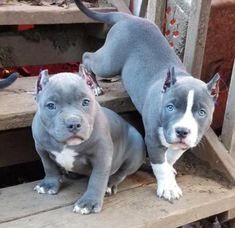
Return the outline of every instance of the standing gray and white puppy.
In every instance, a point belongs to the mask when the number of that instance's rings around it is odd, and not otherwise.
[[[121,73],[123,84],[138,111],[142,114],[145,130],[145,140],[154,173],[157,179],[157,195],[169,200],[177,199],[183,194],[175,179],[175,172],[173,165],[180,156],[187,150],[197,145],[211,124],[214,108],[214,104],[219,92],[218,88],[219,74],[215,75],[211,81],[207,84],[191,76],[187,71],[156,25],[145,19],[118,12],[102,13],[93,11],[85,7],[80,0],[75,0],[78,7],[90,18],[113,25],[107,35],[106,41],[102,47],[94,53],[84,53],[83,58],[83,62],[87,69],[97,76],[104,77],[111,77]]]
[[[83,195],[75,204],[74,211],[83,214],[95,213],[101,211],[105,192],[111,194],[117,192],[117,185],[125,179],[125,177],[135,172],[140,167],[144,160],[146,151],[144,141],[136,129],[129,124],[115,113],[108,109],[101,107],[95,99],[92,91],[81,77],[75,74],[69,73],[60,73],[49,78],[47,70],[41,72],[37,85],[37,97],[38,109],[33,120],[32,129],[36,149],[42,161],[45,172],[45,178],[34,188],[38,193],[57,194],[61,184],[61,175],[59,167],[69,171],[90,176],[88,186],[86,191]]]

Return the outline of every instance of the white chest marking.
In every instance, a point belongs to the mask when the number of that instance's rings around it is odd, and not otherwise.
[[[68,171],[72,171],[73,167],[73,164],[75,160],[75,156],[77,155],[74,150],[70,149],[65,146],[61,152],[51,151],[51,152],[55,157],[56,162],[62,167],[66,170]]]
[[[194,117],[192,111],[193,106],[194,102],[194,90],[190,90],[188,94],[187,101],[187,105],[186,110],[183,116],[178,122],[174,124],[173,129],[174,129],[178,127],[186,128],[190,130],[190,133],[186,139],[190,145],[190,146],[194,146],[196,143],[198,135],[198,126],[197,122]]]

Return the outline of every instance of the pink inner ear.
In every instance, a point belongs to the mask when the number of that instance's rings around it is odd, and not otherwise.
[[[39,82],[41,82],[41,78],[42,78],[41,74],[39,74],[37,82],[37,93],[39,93],[42,89],[41,83]]]
[[[219,80],[218,80],[215,85],[211,90],[211,95],[216,98],[218,97],[219,93]]]

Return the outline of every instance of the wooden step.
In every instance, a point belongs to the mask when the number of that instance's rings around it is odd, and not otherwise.
[[[26,127],[31,126],[32,119],[35,113],[36,109],[36,103],[34,97],[34,93],[36,82],[37,77],[30,77],[28,78],[20,78],[12,85],[4,90],[0,91],[0,130],[6,130]],[[122,86],[121,81],[109,83],[101,82],[100,81],[100,85],[105,89],[105,94],[96,98],[101,105],[120,113],[136,110],[135,109],[129,97]]]
[[[0,6],[0,25],[11,25],[34,24],[32,25],[41,24],[60,24],[83,23],[95,23],[95,21],[89,18],[85,15],[78,9],[74,3],[71,3],[68,9],[62,7],[51,5],[41,6],[34,6],[29,4],[23,3],[19,3],[16,5],[8,5]],[[91,9],[102,12],[107,12],[116,11],[116,8],[109,6],[104,6],[100,7]]]
[[[94,214],[86,216],[79,215],[72,212],[73,204],[84,191],[86,187],[87,179],[76,180],[72,182],[68,181],[59,194],[54,196],[37,194],[32,190],[36,182],[1,189],[1,194],[0,201],[3,206],[0,215],[0,227],[4,228],[51,227],[120,227],[156,227],[173,228],[213,215],[227,211],[235,207],[235,189],[229,189],[225,187],[220,183],[206,178],[188,174],[177,178],[179,185],[183,188],[184,195],[181,199],[171,203],[163,200],[156,197],[155,188],[156,188],[155,179],[150,173],[139,171],[125,180],[121,185],[117,194],[113,196],[105,198],[103,210],[100,214]]]

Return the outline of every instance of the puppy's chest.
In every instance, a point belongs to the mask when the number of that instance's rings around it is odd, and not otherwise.
[[[50,153],[53,155],[52,158],[55,162],[63,168],[68,171],[73,171],[74,167],[75,169],[74,165],[76,164],[76,167],[79,163],[82,164],[86,164],[87,162],[87,161],[84,156],[82,156],[77,152],[74,150],[70,148],[64,147],[62,151],[51,151]]]

